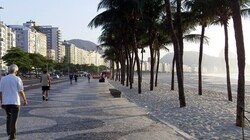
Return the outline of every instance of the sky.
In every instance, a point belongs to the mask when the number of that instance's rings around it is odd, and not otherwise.
[[[94,28],[92,29],[88,27],[89,22],[98,14],[97,10],[97,6],[100,0],[0,0],[0,6],[5,9],[0,9],[0,20],[9,25],[21,25],[26,22],[31,20],[37,22],[41,25],[51,25],[54,27],[59,27],[62,32],[62,40],[81,39],[91,41],[98,44],[98,38],[101,33],[101,28]],[[206,30],[205,34],[209,39],[209,45],[204,45],[204,53],[210,55],[214,56],[218,56],[220,52],[224,49],[224,32],[223,27],[218,25],[216,26],[209,26]],[[243,19],[243,28],[245,44],[246,60],[247,63],[250,64],[250,19]],[[236,52],[234,33],[232,21],[229,21],[229,50],[235,54]],[[199,51],[199,44],[191,43],[185,43],[184,50],[187,51]],[[145,60],[149,56],[149,52],[147,49],[145,55]],[[197,30],[192,33],[200,33],[200,27],[197,27]],[[162,51],[161,56],[167,53],[166,51]],[[172,53],[172,46],[168,46],[168,47]]]

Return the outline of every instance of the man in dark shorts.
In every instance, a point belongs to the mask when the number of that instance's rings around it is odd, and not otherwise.
[[[42,98],[44,102],[44,100],[48,101],[48,91],[50,90],[50,86],[51,80],[49,73],[48,75],[46,70],[44,70],[42,75],[41,76],[41,80],[40,78],[42,89]]]

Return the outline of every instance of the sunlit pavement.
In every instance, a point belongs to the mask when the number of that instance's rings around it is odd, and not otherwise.
[[[99,83],[98,80],[91,79],[89,84],[87,79],[81,77],[77,83],[70,84],[69,81],[52,85],[49,97],[49,101],[42,101],[41,88],[26,90],[26,94],[29,105],[25,107],[22,106],[20,116],[18,121],[17,138],[19,140],[100,140],[166,140],[185,139],[171,128],[156,121],[151,119],[151,118],[144,109],[137,106],[133,103],[129,102],[126,98],[113,98],[109,92],[109,88],[113,88],[107,81],[103,83]],[[7,137],[5,127],[5,113],[2,108],[0,111],[0,139],[7,140]]]

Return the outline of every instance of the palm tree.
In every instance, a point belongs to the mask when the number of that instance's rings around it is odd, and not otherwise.
[[[180,46],[178,39],[174,30],[172,18],[171,6],[170,5],[170,0],[164,0],[165,2],[165,6],[167,15],[168,27],[170,30],[171,36],[174,46],[174,53],[176,60],[176,67],[177,73],[178,85],[179,93],[180,107],[185,107],[186,105],[184,90],[183,78],[182,69],[181,71],[182,66],[181,68]]]
[[[121,79],[120,81],[122,85],[124,85],[125,77],[125,67],[124,49],[124,45],[121,43],[123,39],[120,39],[121,35],[121,32],[118,30],[123,28],[121,24],[123,20],[123,13],[119,10],[121,9],[116,8],[116,6],[121,4],[122,3],[116,0],[102,0],[98,5],[97,11],[98,10],[102,9],[100,8],[104,8],[108,9],[99,14],[94,18],[92,20],[89,24],[89,27],[95,27],[102,26],[103,32],[103,34],[108,34],[105,36],[109,36],[114,39],[115,45],[112,47],[118,47],[117,56],[119,56],[118,67],[120,62],[121,65]]]
[[[118,42],[115,39],[115,35],[111,33],[112,31],[113,33],[112,28],[107,29],[107,27],[99,38],[99,42],[101,42],[103,43],[97,46],[100,47],[105,48],[104,54],[101,56],[106,60],[110,60],[111,62],[111,71],[112,75],[111,79],[113,80],[116,79],[116,80],[118,79],[119,71],[119,57],[118,55],[120,50],[119,47],[116,47]],[[115,66],[114,64],[115,62],[117,67],[116,70],[117,70],[115,75],[114,66]],[[116,78],[113,77],[116,75]]]
[[[216,5],[217,9],[216,11],[219,18],[218,19],[216,22],[218,22],[224,27],[225,41],[225,48],[224,53],[225,57],[226,71],[227,84],[228,98],[229,101],[232,101],[231,83],[230,78],[230,70],[229,66],[228,51],[229,46],[228,41],[228,20],[229,20],[231,16],[231,12],[230,3],[228,0],[220,0],[218,1],[214,1]]]
[[[162,19],[161,21],[163,15],[164,7],[162,3],[162,0],[145,0],[143,6],[142,11],[143,14],[141,22],[142,26],[140,26],[143,33],[144,34],[142,39],[143,44],[141,45],[145,46],[149,46],[150,54],[150,67],[151,65],[150,72],[150,89],[152,92],[154,85],[154,78],[156,62],[157,52],[158,54],[157,50],[159,50],[156,41],[160,41],[158,40],[157,40],[159,33],[162,30],[161,25],[162,23],[163,25]],[[165,36],[167,35],[166,33]],[[160,43],[163,44],[165,43]]]
[[[135,59],[137,63],[138,81],[138,93],[141,93],[141,89],[140,66],[138,54],[138,49],[136,35],[137,26],[137,22],[140,17],[139,18],[140,13],[141,1],[139,0],[102,0],[98,5],[98,10],[101,8],[106,8],[106,11],[105,11],[98,15],[91,21],[89,25],[97,27],[98,26],[103,26],[107,25],[111,23],[115,23],[120,31],[116,31],[120,32],[118,36],[121,38],[116,38],[120,40],[120,50],[118,55],[122,58],[120,58],[121,68],[121,74],[122,74],[121,78],[121,82],[124,86],[125,76],[125,59],[127,59],[125,55],[124,54],[128,55],[129,51],[128,50],[126,54],[125,52],[127,48],[128,49],[126,45],[124,45],[124,40],[123,35],[126,35],[126,30],[124,29],[127,29],[132,41],[132,49],[135,56]],[[124,27],[125,24],[129,28]]]
[[[215,16],[215,10],[213,10],[214,6],[213,5],[209,5],[211,4],[211,0],[188,0],[186,1],[185,2],[185,7],[191,10],[191,11],[193,18],[197,20],[201,26],[201,33],[200,44],[199,59],[198,76],[198,94],[201,95],[202,95],[202,64],[203,50],[204,38],[205,32],[205,28],[214,20]]]
[[[237,52],[238,68],[238,81],[237,100],[237,108],[236,121],[236,125],[239,126],[244,127],[244,119],[245,97],[245,57],[244,40],[242,28],[242,24],[240,12],[240,4],[239,0],[232,0],[231,6],[232,10],[233,23],[234,23],[235,36]]]
[[[183,40],[192,41],[196,42],[196,40],[201,38],[201,36],[199,35],[194,34],[190,34],[190,30],[191,31],[196,29],[194,28],[197,24],[197,19],[193,17],[193,14],[189,11],[184,8],[182,8],[182,6],[186,6],[180,1],[176,1],[177,7],[176,13],[175,10],[173,14],[174,16],[174,28],[176,31],[179,43],[180,43],[180,47],[181,65],[181,70],[183,74],[183,57],[184,51],[183,53],[184,45]],[[174,72],[175,60],[175,56],[173,57],[172,66],[172,71],[171,86],[171,90],[174,90]]]
[[[230,70],[229,65],[228,50],[229,46],[228,41],[228,22],[232,15],[232,11],[230,6],[231,1],[227,0],[220,0],[218,1],[214,1],[216,4],[217,10],[216,10],[219,17],[218,22],[224,27],[225,41],[225,54],[226,72],[227,82],[228,96],[228,100],[231,101],[232,101],[231,83],[230,78]],[[247,5],[250,1],[248,0],[245,0],[241,1],[240,5],[243,9],[241,11],[242,15],[249,15],[249,11],[250,11]]]
[[[156,46],[156,53],[157,59],[156,68],[155,83],[155,87],[157,87],[158,79],[159,66],[160,62],[160,50],[164,50],[169,51],[169,49],[165,46],[164,45],[172,43],[172,42],[169,37],[169,36],[165,34],[166,35],[161,35],[164,33],[159,33],[157,36],[157,37],[154,42],[154,43]],[[165,31],[167,30],[162,30]]]

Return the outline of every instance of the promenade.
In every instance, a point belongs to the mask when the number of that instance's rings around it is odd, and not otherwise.
[[[22,106],[20,116],[18,121],[17,140],[179,140],[186,139],[173,129],[159,122],[147,113],[144,109],[129,101],[125,97],[119,98],[113,98],[109,92],[109,88],[113,88],[113,86],[107,82],[103,83],[100,83],[96,80],[91,79],[90,83],[84,78],[79,78],[78,82],[71,85],[69,82],[65,82],[53,84],[50,91],[49,101],[42,101],[41,91],[40,87],[38,88],[26,90],[26,95],[29,103],[27,107]],[[7,140],[5,125],[5,113],[3,109],[0,109],[0,140]]]

